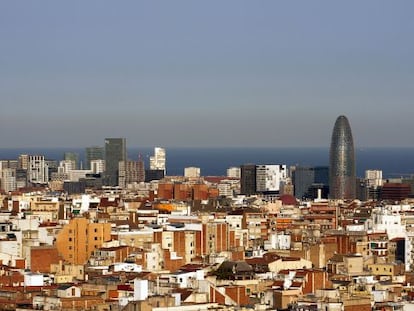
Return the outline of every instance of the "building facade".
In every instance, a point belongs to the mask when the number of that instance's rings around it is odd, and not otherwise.
[[[287,175],[287,169],[286,165],[256,165],[256,192],[267,194],[265,193],[279,193],[281,188],[281,184],[286,181]]]
[[[30,155],[29,157],[29,161],[28,178],[29,182],[33,184],[47,184],[49,179],[49,174],[48,165],[46,164],[44,156],[40,155]]]
[[[332,134],[330,149],[330,198],[335,199],[356,199],[356,180],[355,157],[354,144],[350,125],[348,119],[344,116],[339,116],[336,120]]]
[[[163,170],[164,172],[164,176],[166,173],[166,152],[164,148],[159,147],[155,147],[154,150],[154,155],[150,157],[150,170]]]
[[[105,166],[106,164],[105,173],[105,178],[106,176],[105,184],[110,186],[114,186],[118,185],[119,171],[119,161],[126,161],[127,156],[126,151],[126,138],[105,138]]]
[[[97,146],[93,146],[91,147],[87,147],[85,150],[85,168],[87,169],[91,169],[91,161],[96,160],[103,160],[104,158],[104,148],[102,147]]]
[[[256,165],[254,164],[243,164],[245,165],[241,165],[240,170],[241,175],[240,180],[240,193],[246,195],[252,195],[256,193]]]
[[[133,161],[127,160],[129,161],[120,161],[119,164],[119,181],[118,183],[120,187],[125,188],[126,188],[128,184],[133,183],[137,183],[144,182],[145,180],[145,170],[143,174],[143,160]]]
[[[111,223],[97,223],[91,222],[87,219],[83,218],[74,218],[66,225],[62,229],[56,237],[56,244],[60,255],[68,262],[74,264],[85,264],[89,257],[93,254],[95,250],[101,247],[103,243],[111,239]]]

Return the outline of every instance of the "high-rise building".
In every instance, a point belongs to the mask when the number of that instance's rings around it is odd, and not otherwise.
[[[236,178],[240,178],[240,167],[231,167],[227,169],[227,177]]]
[[[93,146],[91,147],[87,147],[85,150],[85,169],[91,169],[91,161],[96,160],[103,160],[104,158],[104,148],[102,147],[97,146]]]
[[[29,155],[27,154],[20,154],[18,160],[18,167],[19,169],[23,169],[27,170],[29,166]]]
[[[127,156],[126,153],[126,138],[105,138],[105,166],[106,164],[105,173],[106,179],[105,184],[110,186],[114,186],[118,185],[119,165],[119,161],[126,161]]]
[[[58,173],[68,173],[68,172],[76,169],[75,164],[76,163],[72,160],[63,160],[59,162]]]
[[[287,175],[287,170],[286,165],[256,165],[256,192],[267,194],[275,194],[280,192],[281,184],[286,181]]]
[[[336,120],[332,134],[330,149],[330,198],[335,199],[356,199],[356,180],[355,159],[354,144],[350,125],[348,119],[344,116],[339,116]]]
[[[128,184],[133,183],[137,183],[144,182],[145,180],[145,169],[143,166],[143,162],[141,158],[140,157],[138,161],[120,161],[119,164],[119,181],[118,183],[120,187],[125,188],[126,188]]]
[[[294,186],[294,191],[295,197],[300,199],[307,198],[313,199],[317,197],[318,191],[320,189],[325,197],[327,197],[328,188],[329,184],[329,169],[327,166],[305,167],[301,166],[297,166],[294,170],[292,175]]]
[[[295,197],[300,199],[305,198],[309,189],[315,181],[315,172],[313,167],[309,167],[297,166],[294,171],[293,174],[294,191]]]
[[[29,158],[28,179],[30,183],[37,184],[44,184],[48,183],[49,178],[49,174],[48,165],[45,160],[44,156],[38,155],[30,155]]]
[[[91,160],[90,165],[90,170],[91,170],[93,174],[100,174],[104,172],[105,170],[105,160],[99,159],[94,159],[96,160]]]
[[[26,187],[27,185],[27,169],[18,168],[17,170],[16,168],[16,187],[17,189]]]
[[[1,186],[0,188],[4,190],[6,193],[12,191],[16,190],[17,186],[16,181],[16,169],[14,168],[6,168],[1,170]]]
[[[74,152],[64,152],[63,160],[66,161],[72,161],[73,163],[73,169],[78,169],[79,167],[79,154]]]
[[[382,170],[366,170],[365,173],[365,177],[367,184],[368,187],[381,187],[383,183],[382,174]]]
[[[164,148],[159,147],[155,147],[154,150],[154,155],[152,156],[150,156],[150,170],[163,170],[164,172],[164,176],[166,173],[166,153]]]
[[[240,166],[241,177],[240,178],[240,193],[246,195],[252,195],[256,193],[256,165],[254,164],[245,164]]]

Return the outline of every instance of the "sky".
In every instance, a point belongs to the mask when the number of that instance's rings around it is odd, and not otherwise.
[[[356,147],[413,147],[414,115],[414,1],[351,0],[345,1],[241,1],[180,1],[106,1],[102,0],[90,1],[27,1],[5,0],[0,2],[0,148],[48,147],[82,147],[103,144],[105,137],[126,137],[128,146],[201,147],[328,147],[336,117],[346,115],[350,122]]]

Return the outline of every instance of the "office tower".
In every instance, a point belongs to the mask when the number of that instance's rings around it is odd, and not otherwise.
[[[330,150],[330,197],[333,199],[355,199],[356,195],[356,184],[355,161],[355,156],[353,140],[351,129],[348,119],[344,116],[339,116],[336,121],[333,129]]]
[[[293,180],[295,197],[299,199],[304,199],[306,198],[313,199],[317,198],[319,190],[323,191],[322,192],[322,196],[326,198],[328,194],[329,180],[329,167],[325,166],[307,167],[297,166],[293,172],[292,176]]]
[[[227,169],[227,177],[234,178],[240,178],[240,167],[231,167]]]
[[[138,178],[139,182],[145,182],[145,165],[144,160],[141,154],[139,154],[138,159]]]
[[[246,195],[252,195],[256,193],[256,165],[254,164],[245,164],[240,166],[241,175],[240,180],[240,193]]]
[[[106,166],[105,171],[106,181],[106,185],[113,186],[118,185],[119,165],[119,161],[126,161],[127,156],[126,153],[126,138],[105,138],[105,164]]]
[[[48,165],[45,160],[44,156],[38,155],[30,155],[29,158],[28,179],[30,183],[35,184],[44,184],[48,183],[49,178],[49,174]]]
[[[327,187],[329,187],[329,167],[327,166],[318,166],[314,167],[314,183],[318,184],[322,184],[326,186]]]
[[[45,164],[48,168],[48,174],[49,180],[53,173],[57,173],[58,171],[58,161],[56,160],[49,159],[45,159]]]
[[[126,188],[128,184],[133,183],[137,183],[144,182],[145,180],[145,174],[143,177],[143,171],[142,173],[143,167],[143,162],[141,158],[140,157],[138,161],[120,161],[119,164],[119,181],[118,183],[120,187],[125,188]]]
[[[72,161],[73,163],[73,169],[78,169],[79,167],[79,155],[77,153],[71,152],[64,152],[63,160],[66,161]]]
[[[300,199],[305,198],[307,194],[309,189],[315,181],[315,172],[313,167],[305,167],[297,166],[294,171],[293,173],[294,193],[296,198]]]
[[[163,170],[164,172],[164,176],[166,173],[166,153],[164,148],[156,147],[154,149],[154,155],[152,156],[150,156],[150,170]]]
[[[286,181],[287,176],[287,172],[286,165],[256,165],[256,192],[267,194],[276,194],[280,192],[280,187],[282,183]]]
[[[185,168],[184,169],[184,177],[191,178],[196,178],[200,177],[201,172],[200,168],[196,167],[187,167]]]
[[[102,147],[97,146],[93,146],[91,147],[87,147],[85,150],[85,169],[91,169],[91,161],[96,160],[103,160],[104,158],[104,148]]]

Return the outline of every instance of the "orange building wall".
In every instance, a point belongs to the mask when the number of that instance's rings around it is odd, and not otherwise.
[[[167,183],[163,184],[159,184],[158,187],[158,192],[157,197],[161,199],[173,199],[174,195],[174,185],[171,183]]]
[[[228,286],[230,287],[226,287],[225,293],[239,305],[242,306],[248,305],[249,303],[249,298],[246,293],[246,288],[243,286]]]
[[[43,273],[49,273],[51,272],[50,268],[51,264],[57,264],[63,259],[59,255],[58,250],[56,246],[50,246],[52,247],[31,248],[30,253],[31,251],[31,268],[30,266],[31,271]]]
[[[85,264],[86,262],[93,253],[95,249],[100,248],[105,241],[109,241],[111,238],[111,225],[108,223],[89,223],[89,220],[84,218],[73,218],[69,224],[65,225],[56,237],[56,243],[59,254],[67,261],[74,264]]]

